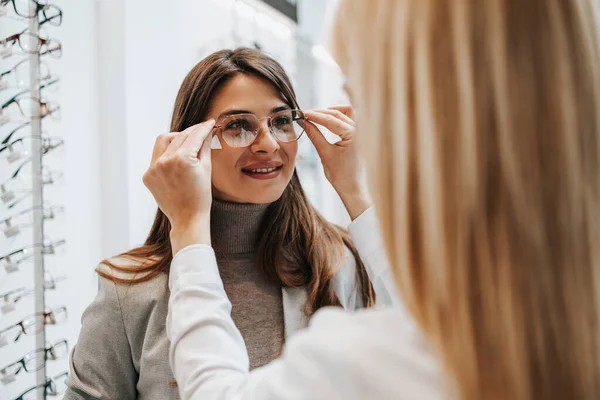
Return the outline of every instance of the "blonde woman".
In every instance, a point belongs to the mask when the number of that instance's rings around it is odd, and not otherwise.
[[[171,240],[175,254],[170,273],[171,294],[167,330],[171,341],[170,360],[183,399],[471,399],[600,399],[600,56],[591,1],[579,0],[444,0],[347,0],[342,2],[337,20],[336,53],[358,110],[357,133],[349,129],[343,137],[346,148],[357,146],[363,152],[389,258],[407,313],[400,307],[362,312],[353,316],[334,310],[317,311],[309,328],[288,342],[281,358],[249,374],[245,345],[229,315],[230,305],[221,283],[213,251],[209,246],[210,167],[209,146],[212,121],[201,124],[170,143],[159,143],[145,181],[173,225]],[[325,162],[345,147],[332,147],[314,131],[310,137]],[[196,188],[183,194],[179,188],[192,186]],[[181,215],[183,209],[195,212]]]

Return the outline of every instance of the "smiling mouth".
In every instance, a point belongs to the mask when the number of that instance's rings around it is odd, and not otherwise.
[[[258,174],[265,174],[272,173],[272,172],[280,170],[283,166],[280,166],[276,167],[267,168],[251,169],[243,169],[242,171],[247,173]]]

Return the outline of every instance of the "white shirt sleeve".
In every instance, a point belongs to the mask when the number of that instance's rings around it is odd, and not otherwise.
[[[332,370],[331,362],[336,362],[335,357],[327,357],[328,350],[319,340],[303,339],[305,333],[298,334],[298,339],[289,341],[282,357],[266,366],[249,373],[247,350],[242,337],[230,316],[231,305],[223,288],[213,249],[205,245],[193,245],[181,250],[172,261],[169,286],[171,291],[167,321],[167,332],[170,342],[169,360],[183,400],[193,399],[204,400],[237,400],[336,399],[334,388],[342,383],[326,372]]]
[[[314,316],[308,329],[298,333],[286,343],[283,355],[277,360],[250,373],[248,356],[244,341],[230,316],[231,306],[223,287],[213,249],[205,245],[191,245],[180,251],[172,260],[169,281],[170,295],[167,319],[167,334],[170,340],[169,361],[183,400],[244,400],[339,399],[349,400],[362,398],[356,385],[361,386],[361,370],[380,377],[387,383],[378,387],[392,389],[389,385],[395,378],[384,379],[385,375],[394,373],[394,368],[385,368],[381,362],[371,361],[371,352],[367,350],[359,363],[346,359],[357,354],[357,344],[364,344],[373,339],[378,346],[386,340],[374,338],[390,329],[377,329],[366,334],[363,327],[374,327],[372,323],[361,323],[342,311],[321,310]],[[395,291],[374,212],[369,209],[351,224],[350,231],[356,246],[373,282],[381,303],[395,303]],[[397,337],[388,338],[391,350],[397,347]]]
[[[402,306],[401,302],[387,256],[381,232],[375,210],[372,206],[364,212],[351,223],[348,228],[350,234],[359,254],[361,259],[365,265],[367,272],[372,283],[377,297],[377,305],[387,305]]]

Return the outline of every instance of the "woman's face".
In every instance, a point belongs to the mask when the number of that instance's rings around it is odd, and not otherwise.
[[[232,148],[220,139],[222,149],[212,150],[212,175],[213,195],[216,199],[230,202],[264,204],[273,202],[281,197],[293,174],[298,143],[281,143],[268,131],[267,118],[260,123],[260,131],[254,142],[246,148]],[[213,118],[218,122],[225,115],[248,113],[253,114],[258,118],[269,117],[283,107],[290,108],[277,89],[270,82],[251,75],[239,74],[229,80],[217,93],[213,100],[207,119]]]

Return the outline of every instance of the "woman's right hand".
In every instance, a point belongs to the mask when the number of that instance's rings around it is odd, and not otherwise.
[[[210,245],[210,210],[212,202],[211,183],[211,153],[210,149],[211,133],[216,121],[211,120],[192,126],[182,132],[169,133],[158,137],[154,147],[151,164],[143,178],[143,182],[153,195],[160,209],[167,217],[171,224],[171,239],[173,255],[185,247],[192,244],[205,244]]]

